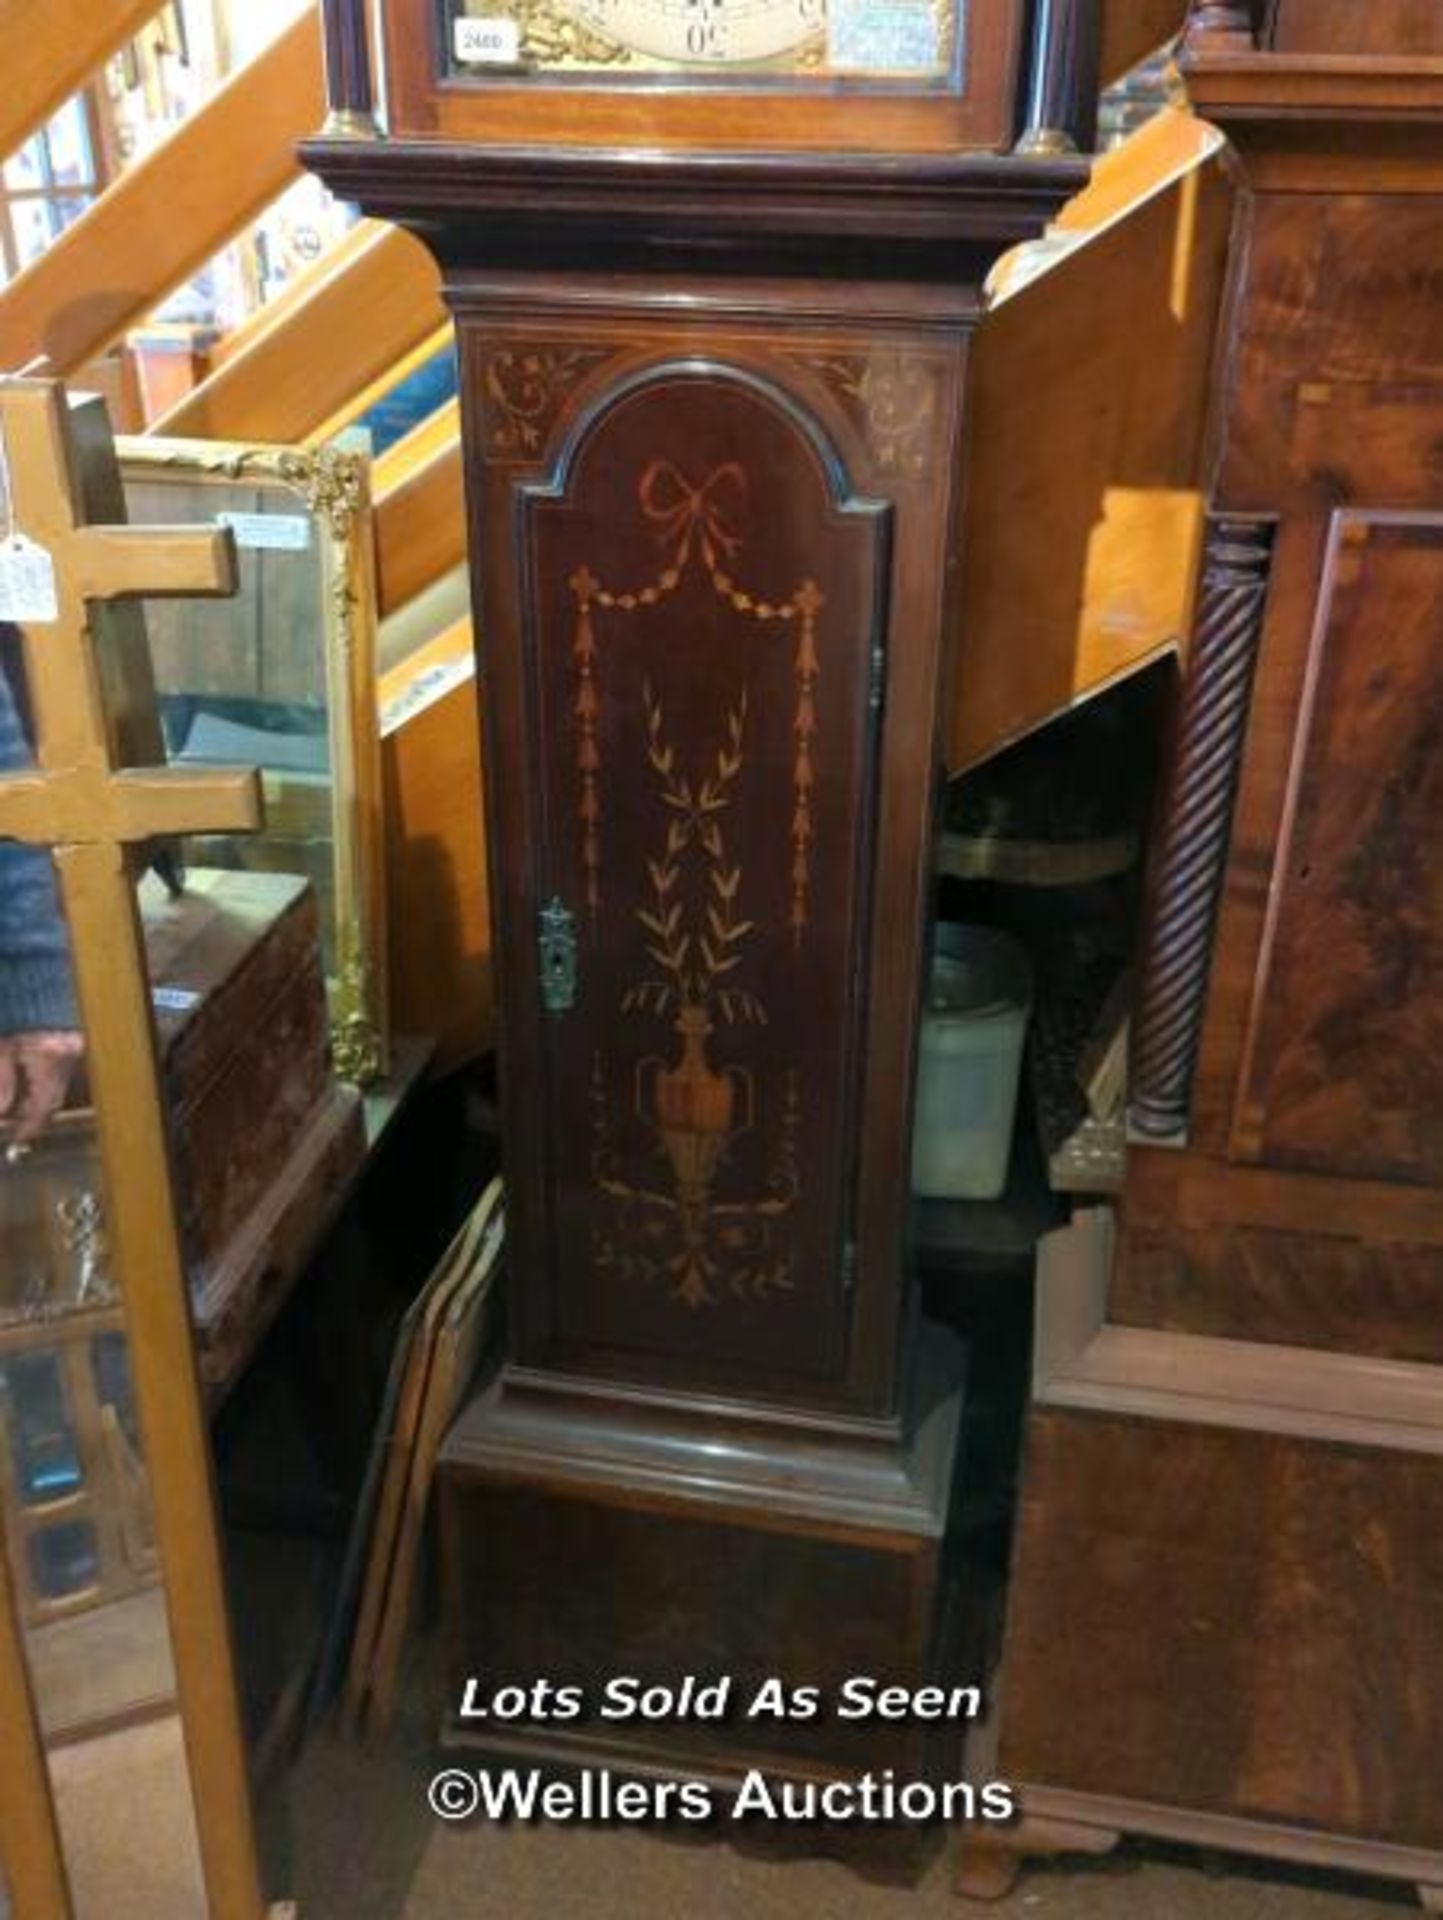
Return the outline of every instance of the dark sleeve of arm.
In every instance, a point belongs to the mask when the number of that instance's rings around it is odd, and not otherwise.
[[[47,852],[0,839],[0,1034],[75,1028],[78,1024],[67,936],[58,901],[51,858]],[[17,714],[7,674],[0,665],[0,777],[28,766],[32,760]]]

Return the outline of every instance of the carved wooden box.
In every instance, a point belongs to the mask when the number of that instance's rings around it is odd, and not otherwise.
[[[331,1081],[330,1043],[316,898],[308,883],[291,875],[196,872],[189,876],[186,894],[174,903],[151,898],[146,909],[146,936],[189,1261],[197,1268],[213,1260],[281,1170]]]
[[[152,879],[142,889],[144,922],[189,1266],[198,1285],[277,1177],[331,1084],[328,1027],[314,894],[305,882],[289,876],[194,872],[182,897],[172,901]],[[6,1258],[0,1317],[93,1303],[109,1296],[98,1161],[84,1108],[66,1116],[3,1176],[0,1228]]]
[[[120,1303],[112,1281],[93,1121],[83,1109],[64,1116],[0,1178],[0,1461],[7,1526],[23,1604],[31,1621],[63,1617],[152,1584],[156,1568]],[[196,872],[175,901],[151,880],[142,889],[143,917],[191,1278],[198,1290],[280,1178],[331,1089],[328,1024],[314,894],[304,881],[284,876]]]

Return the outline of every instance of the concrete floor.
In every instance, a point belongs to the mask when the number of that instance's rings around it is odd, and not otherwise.
[[[920,1877],[907,1884],[881,1884],[834,1860],[758,1857],[722,1841],[685,1841],[635,1829],[497,1828],[480,1821],[448,1829],[432,1816],[425,1803],[426,1782],[437,1761],[422,1725],[413,1719],[368,1752],[324,1736],[314,1741],[262,1806],[270,1891],[298,1899],[303,1920],[624,1920],[969,1920],[1281,1920],[1393,1920],[1415,1908],[1411,1892],[1253,1863],[1201,1861],[1183,1852],[1125,1852],[1104,1863],[1047,1863],[1030,1870],[1007,1901],[989,1906],[963,1904],[950,1891],[951,1847],[938,1851]]]

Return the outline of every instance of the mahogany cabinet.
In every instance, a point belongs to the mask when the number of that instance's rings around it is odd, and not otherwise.
[[[922,1332],[905,1255],[912,1086],[961,501],[968,347],[990,263],[1043,226],[1087,175],[1058,114],[1085,116],[1091,8],[1043,10],[1033,64],[1014,0],[955,9],[943,66],[925,85],[816,82],[817,68],[720,75],[682,67],[660,94],[619,41],[612,73],[579,41],[499,76],[456,71],[431,9],[386,7],[390,132],[370,125],[359,10],[332,5],[329,43],[338,117],[307,157],[340,194],[417,232],[436,252],[458,329],[475,609],[480,642],[501,1038],[511,1334],[507,1363],[450,1435],[440,1469],[454,1711],[468,1674],[493,1684],[730,1674],[829,1685],[855,1671],[920,1683],[945,1656],[942,1559],[961,1416],[961,1360],[946,1340]],[[491,1747],[697,1763],[697,1729],[591,1721],[481,1729]],[[789,1762],[804,1772],[855,1765],[857,1730],[829,1722],[795,1734]],[[777,1749],[778,1736],[740,1724],[705,1742],[704,1763],[724,1772]],[[478,44],[463,12],[454,46]]]
[[[1183,65],[1195,106],[1233,141],[1242,191],[1214,388],[1208,541],[1154,856],[1133,1055],[1132,1146],[1117,1220],[1088,1214],[1042,1252],[1036,1377],[1004,1655],[1001,1760],[1026,1809],[1012,1849],[1095,1848],[1130,1830],[1358,1869],[1443,1888],[1443,1227],[1443,398],[1443,10],[1386,0],[1276,0],[1272,6],[1196,4]],[[997,1850],[971,1849],[963,1884],[993,1892],[1008,1876]]]

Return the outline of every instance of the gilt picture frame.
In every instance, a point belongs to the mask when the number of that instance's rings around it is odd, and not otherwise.
[[[251,761],[262,767],[267,826],[226,850],[210,839],[187,848],[194,865],[260,865],[309,872],[320,894],[335,1065],[342,1079],[364,1087],[385,1075],[389,1060],[382,782],[376,687],[377,608],[370,459],[349,449],[125,436],[116,440],[129,515],[135,523],[221,522],[236,536],[241,588],[232,602],[151,602],[145,610],[168,754],[173,761]]]

